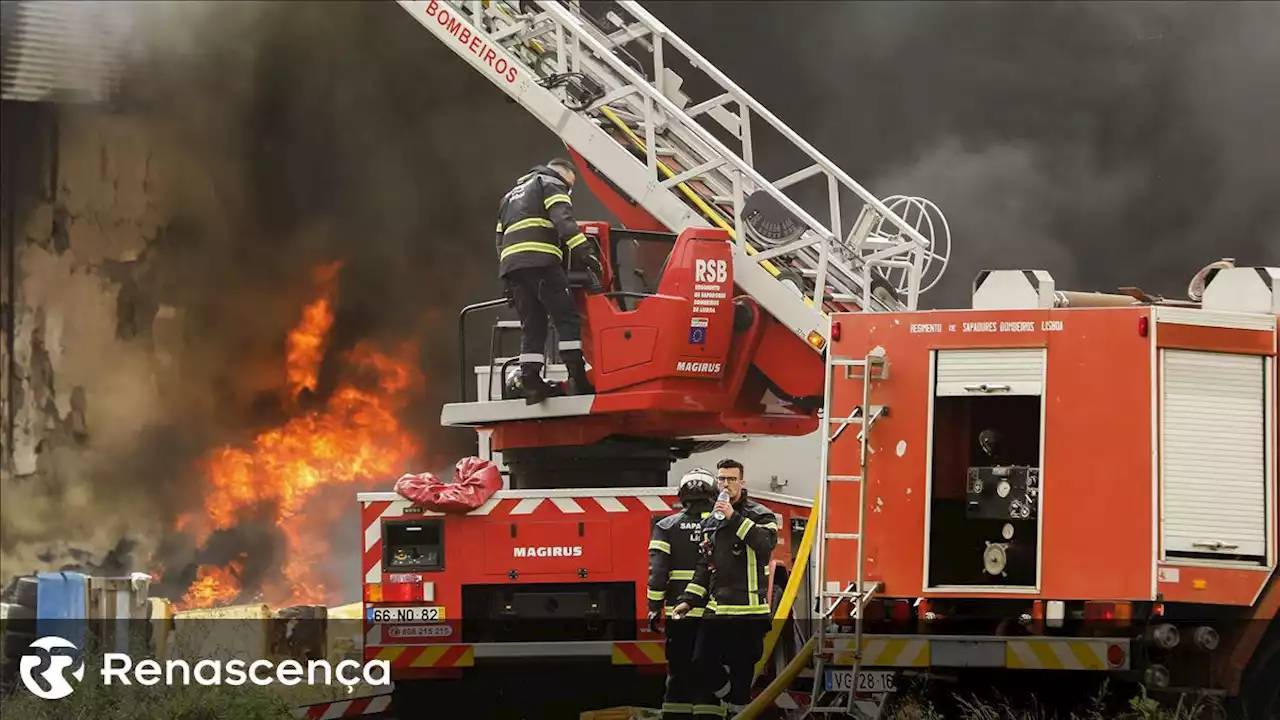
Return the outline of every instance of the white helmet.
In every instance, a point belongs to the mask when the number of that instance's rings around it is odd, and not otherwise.
[[[696,468],[688,472],[681,478],[678,489],[678,495],[682,503],[687,502],[689,498],[701,497],[707,500],[713,500],[716,496],[716,476],[706,469]]]

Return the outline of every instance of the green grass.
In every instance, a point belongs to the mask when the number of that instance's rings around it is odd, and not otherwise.
[[[293,720],[292,712],[286,702],[263,688],[252,686],[163,686],[104,686],[96,681],[96,669],[86,665],[85,679],[69,697],[54,701],[41,700],[20,687],[0,705],[0,711],[5,719],[24,720]]]
[[[951,697],[947,708],[941,710],[930,697],[936,697],[936,689],[920,683],[908,688],[885,709],[882,720],[1210,720],[1221,716],[1221,706],[1213,698],[1183,696],[1172,704],[1164,704],[1142,693],[1128,698],[1116,698],[1105,684],[1094,694],[1086,698],[1075,708],[1050,707],[1034,699],[1018,702],[993,691],[983,696],[971,693],[958,693]]]

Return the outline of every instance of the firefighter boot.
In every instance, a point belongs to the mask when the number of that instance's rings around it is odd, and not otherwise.
[[[525,399],[526,405],[534,405],[543,402],[546,398],[556,394],[553,387],[544,381],[541,375],[542,363],[521,363],[519,381],[521,393]]]
[[[584,357],[580,351],[562,351],[561,355],[567,367],[569,379],[568,390],[568,395],[594,395],[596,391],[587,376]]]

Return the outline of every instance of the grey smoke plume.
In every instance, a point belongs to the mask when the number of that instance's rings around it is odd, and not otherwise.
[[[946,278],[925,299],[932,306],[963,307],[974,275],[982,267],[1032,267],[1050,270],[1062,288],[1104,290],[1132,284],[1180,298],[1193,272],[1224,255],[1249,264],[1280,264],[1280,92],[1280,3],[1009,3],[755,2],[735,7],[733,32],[726,32],[722,5],[711,3],[662,4],[654,10],[670,27],[878,196],[912,194],[930,198],[948,215],[955,245]],[[797,164],[776,168],[778,177],[800,168]]]

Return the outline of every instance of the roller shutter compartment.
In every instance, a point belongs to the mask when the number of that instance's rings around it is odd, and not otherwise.
[[[1160,457],[1164,551],[1168,556],[1217,555],[1263,559],[1267,553],[1267,463],[1274,448],[1268,447],[1267,386],[1264,358],[1260,356],[1162,349],[1160,368]]]
[[[1027,396],[1038,396],[1042,394],[1045,368],[1045,350],[1041,348],[1025,349],[938,350],[936,361],[936,395],[944,397],[969,396],[975,397],[1020,395]]]

